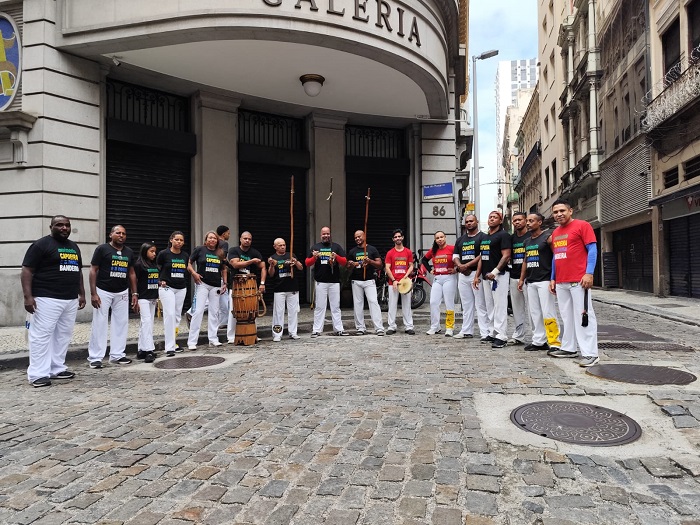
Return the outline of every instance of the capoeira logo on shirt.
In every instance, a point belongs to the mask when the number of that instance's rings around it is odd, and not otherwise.
[[[539,247],[536,243],[535,245],[526,246],[527,268],[540,268],[539,258],[540,259],[539,251]]]
[[[159,287],[159,273],[158,268],[147,268],[147,289],[152,290],[152,289],[157,290]]]
[[[118,255],[112,255],[112,259],[110,271],[110,277],[114,278],[125,279],[127,278],[127,275],[129,263],[129,257]]]
[[[566,259],[567,257],[568,238],[568,234],[563,234],[554,238],[553,243],[553,250],[555,259]]]
[[[331,257],[332,252],[332,248],[321,248],[319,251],[319,255],[320,261],[322,265],[328,265]]]
[[[481,242],[480,249],[482,260],[482,261],[486,261],[490,260],[490,247],[491,241],[490,239],[486,239]]]
[[[474,260],[476,256],[475,241],[471,240],[463,243],[461,250],[461,257],[462,261],[469,261]]]
[[[60,261],[59,271],[64,272],[79,272],[80,270],[78,262],[78,256],[76,250],[69,248],[58,248],[58,250]]]
[[[205,265],[205,272],[211,272],[218,273],[220,265],[220,260],[217,256],[206,254]]]
[[[277,267],[278,275],[280,279],[290,277],[291,275],[290,271],[290,267],[286,263],[285,265],[286,260],[278,260],[277,263]]]
[[[173,257],[171,264],[171,278],[176,279],[185,279],[185,271],[187,266],[184,259],[174,259]]]

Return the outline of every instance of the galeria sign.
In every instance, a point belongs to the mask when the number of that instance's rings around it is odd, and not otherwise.
[[[325,13],[330,16],[349,17],[354,21],[365,23],[373,23],[377,27],[403,38],[408,34],[407,40],[420,48],[421,44],[417,18],[414,14],[408,13],[403,8],[396,6],[392,9],[392,5],[385,0],[262,0],[265,5],[272,7],[280,7],[284,2],[295,3],[295,9],[306,9],[310,12],[318,12],[325,8]]]

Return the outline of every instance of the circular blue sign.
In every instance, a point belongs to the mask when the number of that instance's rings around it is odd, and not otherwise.
[[[19,31],[12,18],[8,15],[4,13],[0,13],[0,111],[5,110],[12,102],[19,86],[21,67],[21,47]]]

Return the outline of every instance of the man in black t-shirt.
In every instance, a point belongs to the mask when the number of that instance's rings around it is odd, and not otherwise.
[[[458,276],[458,287],[462,308],[462,315],[463,321],[461,330],[452,338],[473,338],[474,311],[476,310],[481,338],[485,338],[489,336],[488,320],[483,289],[473,282],[479,277],[480,252],[481,242],[485,235],[478,227],[478,220],[475,214],[470,213],[465,216],[466,233],[456,241],[454,251],[453,258]]]
[[[307,267],[313,268],[316,283],[315,292],[315,298],[314,319],[311,338],[319,337],[323,330],[327,303],[330,304],[331,314],[333,325],[333,335],[344,336],[350,335],[343,329],[340,306],[340,267],[345,266],[347,262],[346,255],[342,247],[331,240],[331,231],[329,227],[322,227],[321,232],[321,242],[314,244],[311,248],[310,253],[305,262]]]
[[[492,348],[504,348],[507,343],[507,311],[509,280],[507,265],[511,255],[511,236],[502,228],[502,214],[498,211],[492,211],[488,217],[489,230],[481,243],[481,258],[483,287],[489,324],[489,337],[481,339],[482,343],[492,342]]]
[[[116,225],[110,231],[110,242],[97,247],[92,257],[89,278],[93,314],[90,339],[88,349],[88,359],[91,368],[98,369],[102,367],[102,361],[106,355],[108,326],[111,318],[110,343],[110,363],[119,364],[128,364],[132,362],[125,354],[128,328],[129,302],[129,290],[131,290],[131,305],[138,312],[138,300],[137,285],[134,267],[135,259],[133,251],[125,245],[126,231],[122,225]]]
[[[234,292],[236,275],[255,275],[259,285],[258,289],[261,294],[265,292],[265,283],[267,274],[267,270],[261,254],[258,250],[252,247],[252,236],[250,232],[244,231],[241,235],[239,240],[240,242],[239,246],[230,249],[227,258],[232,270],[233,275],[232,279],[231,296]],[[233,313],[233,308],[229,308],[227,327],[227,339],[229,344],[235,344],[236,319]]]
[[[526,346],[524,350],[533,351],[542,350],[555,351],[561,349],[560,334],[556,309],[555,296],[549,292],[552,268],[553,252],[551,247],[552,241],[551,231],[543,231],[541,227],[545,217],[538,213],[532,213],[527,216],[527,225],[530,231],[530,235],[526,243],[526,249],[525,260],[519,277],[518,288],[522,290],[525,285],[533,332],[532,343]]]
[[[80,250],[76,243],[69,240],[71,229],[70,220],[64,216],[58,215],[53,217],[50,223],[50,235],[42,238],[31,244],[25,255],[22,265],[21,276],[25,310],[33,316],[29,324],[29,364],[27,374],[30,384],[35,387],[51,386],[51,379],[71,379],[76,375],[65,367],[65,359],[75,323],[77,310],[84,308],[86,303],[82,272],[82,260]]]
[[[303,268],[303,264],[292,254],[286,252],[286,243],[284,239],[278,237],[273,244],[275,251],[268,259],[269,268],[267,273],[270,277],[277,276],[278,282],[274,292],[274,297],[272,323],[272,331],[273,341],[277,342],[281,341],[284,328],[284,313],[286,305],[288,320],[288,331],[290,339],[296,340],[300,338],[297,334],[299,306],[299,275]]]
[[[370,245],[365,245],[365,233],[361,230],[354,232],[354,238],[357,245],[348,251],[347,267],[352,269],[351,282],[354,305],[354,317],[356,329],[356,335],[365,335],[366,331],[364,316],[364,299],[366,296],[372,320],[377,336],[385,336],[381,310],[377,298],[376,279],[375,281],[376,269],[382,268],[382,259],[377,249]]]
[[[523,345],[526,329],[526,324],[528,316],[527,311],[526,294],[518,288],[518,282],[523,264],[525,255],[525,244],[530,235],[528,230],[526,221],[527,215],[523,212],[514,212],[512,218],[514,232],[511,236],[512,253],[511,254],[511,265],[509,285],[509,290],[515,326],[512,338],[507,341],[509,345]]]

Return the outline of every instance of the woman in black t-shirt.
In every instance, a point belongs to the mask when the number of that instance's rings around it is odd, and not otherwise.
[[[137,292],[140,316],[140,323],[137,358],[149,363],[155,361],[153,331],[156,304],[158,298],[159,278],[159,272],[156,262],[156,245],[152,242],[146,242],[142,244],[134,269],[137,279]]]
[[[192,316],[188,341],[188,350],[195,350],[198,340],[205,307],[208,301],[208,337],[210,346],[221,346],[218,336],[219,299],[218,294],[227,293],[227,269],[223,262],[218,249],[218,237],[214,231],[210,231],[205,234],[204,245],[196,247],[189,258],[188,269],[196,284],[192,309]]]
[[[180,231],[174,231],[171,235],[169,241],[169,247],[158,254],[157,263],[159,269],[160,285],[158,293],[163,313],[165,348],[166,355],[173,356],[176,351],[183,351],[177,346],[176,341],[182,314],[183,306],[186,296],[189,277],[187,270],[189,258],[189,254],[182,250],[185,243],[184,234]]]

